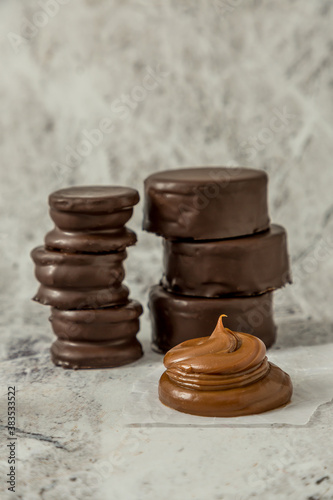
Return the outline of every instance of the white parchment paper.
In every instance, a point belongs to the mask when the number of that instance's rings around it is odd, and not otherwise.
[[[303,425],[307,424],[311,416],[320,405],[333,399],[333,343],[319,346],[305,346],[268,352],[268,359],[279,366],[291,376],[294,390],[291,402],[283,408],[256,415],[229,418],[219,417],[214,418],[194,416],[176,411],[165,406],[158,399],[158,383],[161,375],[165,369],[162,360],[149,366],[147,376],[139,380],[134,384],[128,400],[123,410],[124,424],[159,425],[169,426],[178,425],[212,426],[223,425],[237,425],[280,424]]]

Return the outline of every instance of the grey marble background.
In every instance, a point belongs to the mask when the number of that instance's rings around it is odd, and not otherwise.
[[[333,121],[333,29],[333,5],[332,1],[190,0],[1,0],[0,5],[0,162],[0,245],[0,312],[2,387],[16,382],[21,390],[19,399],[20,457],[22,461],[19,498],[36,499],[85,498],[127,500],[140,498],[164,498],[173,493],[171,482],[181,485],[189,476],[194,482],[190,498],[201,500],[207,492],[192,471],[203,471],[211,487],[210,498],[289,498],[333,498],[332,476],[328,487],[328,465],[333,466],[325,436],[332,423],[332,404],[321,408],[310,423],[293,438],[295,429],[282,427],[271,429],[227,429],[217,437],[215,429],[187,434],[188,430],[122,430],[119,410],[129,387],[137,376],[131,368],[110,372],[72,373],[55,370],[47,356],[52,337],[47,324],[48,310],[29,301],[37,288],[29,253],[34,246],[42,243],[45,232],[53,227],[47,213],[47,195],[54,190],[68,185],[113,183],[134,186],[142,193],[143,179],[150,173],[163,169],[207,165],[242,165],[265,169],[269,175],[270,219],[287,227],[295,283],[276,294],[276,315],[280,328],[277,348],[333,341]],[[128,252],[127,281],[135,297],[145,304],[149,287],[158,281],[162,269],[160,239],[141,232],[142,204],[138,206],[130,226],[138,232],[139,244]],[[238,497],[223,475],[224,490],[221,494],[221,469],[219,464],[202,469],[201,457],[208,455],[213,461],[218,450],[231,449],[237,439],[238,454],[220,457],[239,487]],[[139,362],[141,376],[150,360],[159,358],[149,350],[149,324],[145,315],[141,336],[148,356]],[[110,490],[93,483],[113,449],[112,467],[105,472]],[[161,478],[168,484],[162,492],[158,486]],[[128,475],[128,466],[136,470],[135,476]],[[188,448],[188,435],[195,444]],[[174,457],[185,450],[179,462]],[[104,397],[111,392],[117,400]]]
[[[31,295],[35,286],[28,254],[30,249],[42,241],[44,233],[52,226],[47,214],[47,196],[53,189],[74,184],[105,183],[128,184],[142,190],[143,178],[156,170],[201,165],[244,165],[265,169],[270,177],[270,212],[272,220],[287,226],[295,285],[284,293],[278,302],[305,317],[310,316],[317,320],[332,318],[333,289],[331,285],[333,273],[333,176],[332,69],[333,47],[333,6],[331,1],[269,1],[215,0],[211,2],[179,1],[115,1],[62,0],[42,9],[43,2],[3,0],[0,5],[0,42],[2,69],[0,78],[1,240],[3,255],[1,262],[1,284],[4,300]],[[160,273],[160,243],[155,236],[140,234],[142,206],[138,206],[131,226],[139,232],[140,242],[127,264],[129,282],[138,282],[144,294]],[[99,127],[105,117],[114,123],[108,133],[91,136],[96,145],[87,143],[85,134]],[[158,79],[148,78],[152,72]]]

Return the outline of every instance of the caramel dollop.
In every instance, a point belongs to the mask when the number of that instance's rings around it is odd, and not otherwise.
[[[292,384],[289,376],[275,365],[267,361],[265,345],[261,340],[252,335],[232,331],[224,327],[222,319],[225,315],[221,315],[218,320],[217,325],[211,336],[193,339],[184,342],[173,348],[165,355],[164,364],[167,370],[163,374],[159,383],[159,397],[162,403],[179,411],[203,416],[226,417],[254,414],[274,409],[288,403],[292,394]]]

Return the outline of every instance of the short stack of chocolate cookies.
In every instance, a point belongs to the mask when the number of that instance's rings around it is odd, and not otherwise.
[[[115,186],[85,186],[62,189],[49,195],[50,215],[56,227],[45,236],[45,246],[35,248],[31,253],[35,266],[35,274],[41,284],[34,300],[52,307],[50,319],[54,333],[58,337],[51,347],[51,353],[53,362],[66,368],[103,368],[119,366],[136,360],[142,356],[142,348],[136,336],[139,330],[139,318],[143,311],[141,304],[129,298],[129,289],[122,284],[125,274],[123,263],[127,256],[126,247],[136,244],[136,234],[124,226],[133,214],[133,206],[139,202],[139,194],[135,189]]]
[[[214,328],[220,314],[226,314],[225,325],[232,330],[257,335],[269,347],[274,343],[276,336],[276,327],[273,319],[272,292],[291,281],[287,248],[287,238],[285,228],[270,223],[267,205],[267,174],[263,171],[245,168],[206,167],[166,171],[151,175],[145,182],[145,210],[143,228],[164,237],[164,274],[160,284],[152,287],[149,300],[153,337],[153,349],[163,353],[181,342],[189,339],[207,336]]]

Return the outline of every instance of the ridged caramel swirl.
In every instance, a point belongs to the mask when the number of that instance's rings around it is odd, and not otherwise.
[[[267,360],[266,353],[266,348],[263,342],[255,336],[243,333],[234,332],[224,327],[222,319],[225,315],[221,315],[216,327],[211,336],[193,339],[182,343],[172,349],[165,355],[164,364],[167,369],[166,373],[171,380],[179,386],[200,391],[222,390],[242,387],[255,382],[266,376],[271,368]]]

